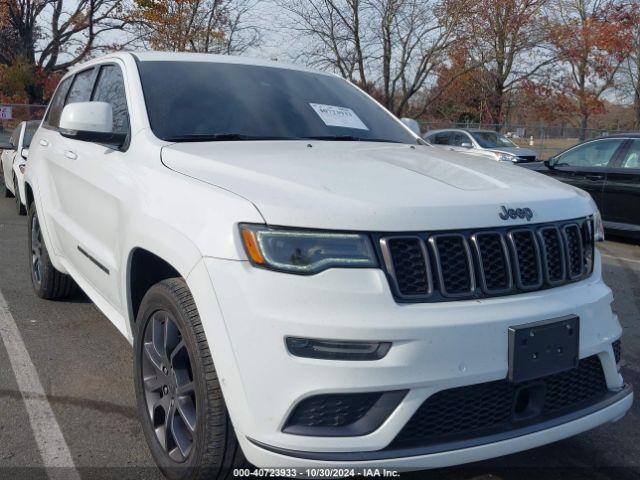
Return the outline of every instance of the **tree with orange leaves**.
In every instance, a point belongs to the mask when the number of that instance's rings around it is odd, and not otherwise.
[[[161,50],[212,53],[239,54],[258,43],[259,31],[256,27],[245,22],[246,15],[256,6],[258,0],[135,0],[135,5],[130,17],[141,34],[140,38],[152,48]]]
[[[551,10],[550,25],[550,40],[556,53],[558,64],[555,75],[549,78],[543,88],[554,98],[554,109],[556,117],[561,115],[581,128],[581,139],[585,138],[589,120],[592,115],[601,112],[604,107],[603,100],[604,94],[614,86],[616,77],[622,64],[631,52],[632,46],[633,30],[638,20],[633,11],[631,3],[614,0],[559,0]]]

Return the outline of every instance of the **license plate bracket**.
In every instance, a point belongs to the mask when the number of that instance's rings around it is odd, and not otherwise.
[[[539,378],[575,368],[578,364],[579,358],[579,317],[574,315],[567,316],[519,326],[509,327],[509,367],[508,378],[510,382],[518,383]]]

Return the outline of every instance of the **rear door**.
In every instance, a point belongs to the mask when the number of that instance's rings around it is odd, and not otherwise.
[[[608,172],[603,195],[603,218],[608,227],[623,230],[628,230],[640,233],[640,139],[629,140],[620,156],[616,158]]]
[[[600,139],[581,144],[557,156],[552,162],[552,168],[546,173],[566,183],[573,185],[586,191],[591,195],[601,211],[603,210],[603,194],[608,171],[614,160],[621,151],[626,139],[614,139]]]
[[[53,181],[53,174],[57,169],[55,164],[63,153],[62,136],[58,133],[61,114],[69,89],[73,80],[73,75],[61,81],[56,90],[37,136],[37,140],[30,145],[30,157],[39,159],[39,169],[42,173],[39,177],[38,189],[43,200],[41,205],[38,205],[40,219],[46,226],[51,244],[46,247],[58,255],[62,254],[56,221],[54,219],[58,216],[59,204],[55,183]]]

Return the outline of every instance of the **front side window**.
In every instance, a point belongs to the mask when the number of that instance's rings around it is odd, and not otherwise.
[[[442,132],[432,135],[430,138],[431,143],[435,145],[450,145],[451,143],[451,133],[447,132]]]
[[[60,83],[52,99],[44,121],[45,125],[55,128],[59,127],[60,118],[66,97],[71,83],[72,77],[68,77]]]
[[[620,165],[621,168],[630,169],[640,169],[640,140],[633,140],[629,149],[623,159]]]
[[[484,148],[496,148],[513,147],[517,146],[512,142],[505,136],[499,133],[495,132],[473,132],[472,135],[479,145]]]
[[[607,167],[615,153],[622,143],[623,139],[610,139],[608,140],[598,140],[580,145],[558,156],[553,163],[556,166],[587,167]]]
[[[452,136],[452,140],[451,144],[455,146],[461,147],[464,143],[468,144],[472,144],[469,138],[464,134],[459,132],[455,132]]]
[[[83,71],[75,75],[73,83],[69,91],[65,105],[68,104],[80,102],[86,102],[90,100],[91,90],[93,83],[94,69],[92,68]]]
[[[408,143],[415,144],[416,140],[405,128],[391,117],[381,106],[344,80],[334,76],[281,68],[211,62],[142,61],[139,65],[146,106],[152,130],[157,137],[170,141],[245,140],[285,140],[308,139],[331,140],[361,140]]]
[[[106,65],[101,67],[94,91],[92,101],[105,102],[111,104],[113,115],[113,131],[116,133],[128,133],[129,129],[129,117],[127,107],[123,77],[120,68],[115,65]]]

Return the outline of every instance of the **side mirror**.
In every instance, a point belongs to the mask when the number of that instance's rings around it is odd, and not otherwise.
[[[404,117],[406,118],[402,118],[399,120],[415,134],[420,137],[421,136],[421,132],[419,123],[414,119]]]
[[[112,145],[119,147],[123,145],[126,139],[127,135],[123,133],[113,133],[113,116],[111,104],[104,102],[79,102],[66,105],[62,112],[60,120],[60,133],[65,137],[77,140]]]
[[[16,147],[10,143],[8,142],[1,142],[0,145],[0,150],[10,150],[8,151],[16,150]]]
[[[553,156],[548,159],[543,161],[544,165],[548,168],[553,170],[556,158],[556,157]]]
[[[21,151],[21,155],[23,159],[27,160],[28,156],[29,150],[28,148],[23,148]]]
[[[467,142],[463,142],[461,145],[462,148],[466,148],[469,149],[473,148],[473,145],[471,143]]]

